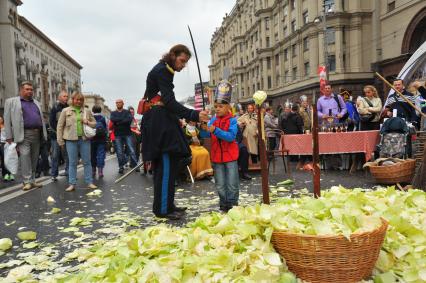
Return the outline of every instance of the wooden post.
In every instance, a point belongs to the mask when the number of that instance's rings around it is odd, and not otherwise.
[[[315,199],[316,198],[320,197],[320,178],[319,155],[319,127],[317,109],[316,97],[314,93],[313,97],[312,108],[313,119],[312,132],[313,157],[313,169],[314,169],[313,173],[314,195]]]
[[[259,105],[258,108],[258,135],[259,151],[261,166],[262,189],[263,199],[263,203],[268,204],[270,204],[269,193],[269,189],[267,161],[265,138],[264,123],[264,119],[261,105]]]

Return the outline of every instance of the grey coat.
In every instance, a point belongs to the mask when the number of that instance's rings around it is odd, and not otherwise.
[[[21,143],[24,139],[24,123],[21,103],[20,96],[16,96],[18,97],[9,98],[5,101],[4,110],[4,121],[5,127],[6,139],[12,139],[16,143]],[[46,141],[47,139],[47,131],[45,126],[45,122],[43,119],[43,113],[40,106],[40,102],[33,100],[37,106],[40,112],[40,115],[42,119],[43,129],[43,136]]]

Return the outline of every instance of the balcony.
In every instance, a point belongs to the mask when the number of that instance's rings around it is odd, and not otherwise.
[[[15,41],[15,46],[18,50],[20,49],[24,49],[25,47],[24,43],[18,39],[16,40]]]
[[[25,63],[25,59],[21,56],[19,54],[16,58],[16,60],[17,64],[22,65],[26,64]]]

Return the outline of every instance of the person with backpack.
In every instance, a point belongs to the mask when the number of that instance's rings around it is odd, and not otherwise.
[[[93,115],[96,121],[96,135],[92,138],[91,143],[91,153],[92,175],[93,179],[96,175],[96,170],[98,173],[98,177],[101,178],[104,176],[103,169],[105,165],[106,149],[106,143],[108,138],[108,134],[107,125],[105,117],[101,113],[101,107],[95,104],[92,108]]]

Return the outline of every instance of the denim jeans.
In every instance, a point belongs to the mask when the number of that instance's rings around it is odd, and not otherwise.
[[[105,164],[106,150],[106,145],[105,141],[93,141],[92,139],[91,144],[91,161],[92,167],[104,168]]]
[[[78,152],[83,161],[84,171],[84,179],[86,184],[90,184],[93,182],[92,177],[91,158],[91,154],[90,150],[91,144],[89,140],[84,140],[80,138],[78,141],[66,141],[66,148],[68,155],[69,162],[68,177],[68,181],[70,185],[76,185],[77,181],[76,177],[77,173],[77,167],[79,156]]]
[[[56,177],[58,176],[59,167],[59,163],[61,154],[65,161],[65,171],[68,176],[68,170],[69,164],[66,149],[62,150],[60,146],[58,145],[56,137],[55,139],[51,139],[51,148],[52,152],[51,161],[51,176]]]
[[[127,136],[115,136],[116,151],[119,167],[121,170],[127,162],[124,151],[124,145],[126,145],[130,158],[131,166],[133,167],[137,165],[137,160],[134,148],[133,145],[132,138],[131,134]]]
[[[219,196],[220,200],[219,204],[221,208],[231,208],[234,206],[238,205],[239,193],[239,185],[238,162],[233,160],[232,162],[220,163],[213,163],[215,183]]]

